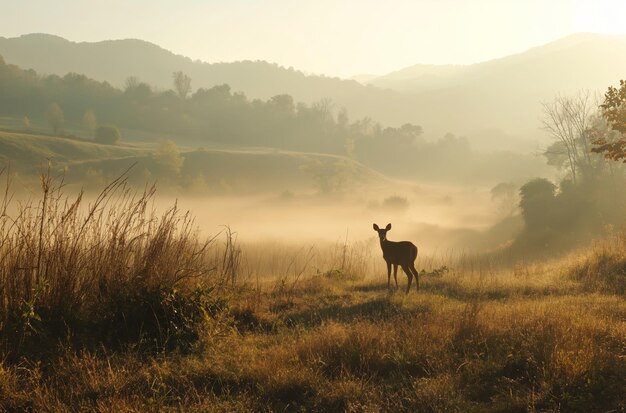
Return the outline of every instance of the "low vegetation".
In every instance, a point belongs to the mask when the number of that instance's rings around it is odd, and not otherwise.
[[[623,236],[555,262],[501,269],[481,264],[474,267],[451,259],[447,268],[432,260],[430,269],[423,272],[420,293],[387,292],[382,268],[368,266],[373,256],[358,251],[366,246],[339,246],[328,253],[327,268],[313,271],[309,252],[301,251],[297,260],[283,256],[284,276],[257,279],[243,276],[245,255],[229,230],[226,244],[218,238],[203,242],[195,231],[192,218],[174,208],[159,214],[150,209],[151,190],[134,196],[121,179],[112,183],[94,202],[84,206],[81,196],[69,199],[50,177],[44,176],[41,200],[15,207],[5,198],[1,224],[0,275],[0,409],[7,411],[364,411],[621,411],[626,409],[626,303],[624,299]]]
[[[51,349],[48,345],[63,338],[87,345],[105,344],[114,348],[129,343],[160,349],[185,345],[196,337],[195,326],[219,309],[221,304],[213,292],[215,285],[204,284],[206,274],[217,270],[204,255],[212,241],[201,242],[197,237],[191,216],[180,212],[175,206],[158,215],[151,207],[153,188],[137,194],[130,191],[122,178],[113,181],[87,206],[81,193],[72,198],[63,193],[62,181],[54,180],[49,171],[42,178],[42,196],[40,200],[12,205],[9,185],[5,194],[0,222],[0,347],[9,359],[48,353]]]

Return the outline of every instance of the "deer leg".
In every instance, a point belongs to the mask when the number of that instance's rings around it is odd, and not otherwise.
[[[390,286],[391,269],[391,263],[387,262],[388,281],[388,289],[392,288]]]
[[[418,292],[419,290],[419,272],[416,270],[415,265],[413,262],[410,266],[411,271],[412,271],[415,276],[416,284],[416,288]]]
[[[398,265],[396,264],[394,264],[394,278],[396,286],[396,289],[398,289],[397,273],[398,269]]]
[[[413,277],[413,273],[409,270],[408,266],[406,264],[401,266],[408,278],[408,283],[406,293],[408,294],[409,291],[411,286]]]

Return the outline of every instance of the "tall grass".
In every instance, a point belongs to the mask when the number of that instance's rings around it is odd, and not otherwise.
[[[583,259],[575,259],[569,270],[570,275],[573,279],[582,283],[586,289],[590,291],[605,292],[624,295],[626,292],[626,232],[618,232],[595,244],[590,248],[590,252],[585,255]]]
[[[159,213],[154,206],[154,187],[138,193],[131,191],[121,176],[89,202],[81,194],[67,196],[63,182],[46,173],[42,175],[40,196],[24,202],[14,200],[7,182],[0,211],[0,411],[470,411],[474,412],[533,411],[624,411],[626,407],[626,331],[623,286],[626,239],[623,234],[557,262],[522,264],[506,269],[482,256],[449,252],[420,257],[419,267],[424,269],[420,292],[407,294],[387,292],[385,266],[376,241],[315,245],[280,243],[240,244],[230,229],[206,239],[196,231],[193,218],[175,205]]]
[[[1,205],[0,226],[0,337],[4,345],[15,350],[24,344],[27,338],[37,336],[41,339],[75,333],[87,325],[91,326],[90,335],[99,329],[106,335],[113,336],[112,329],[119,338],[127,336],[138,338],[148,331],[163,345],[170,335],[184,327],[188,317],[195,319],[203,314],[204,308],[191,308],[183,298],[206,294],[213,288],[210,275],[216,268],[216,264],[207,253],[215,239],[203,241],[199,238],[191,215],[182,212],[174,205],[159,215],[152,204],[155,188],[150,186],[138,194],[127,186],[124,176],[112,181],[91,203],[86,203],[82,192],[72,197],[65,193],[63,179],[55,179],[48,169],[41,177],[41,194],[36,198],[25,201],[14,201],[11,191],[9,173]],[[182,318],[171,326],[172,317]]]

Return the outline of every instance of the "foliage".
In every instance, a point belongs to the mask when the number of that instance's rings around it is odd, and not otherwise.
[[[495,201],[499,203],[498,208],[500,213],[506,217],[511,216],[515,211],[517,207],[517,185],[511,182],[501,182],[493,187],[490,191],[492,201]]]
[[[214,287],[199,285],[189,291],[184,292],[172,287],[143,285],[138,288],[118,289],[103,306],[99,315],[89,320],[92,331],[102,331],[101,339],[113,347],[122,344],[138,344],[145,350],[171,350],[175,349],[188,350],[200,338],[201,328],[204,323],[226,309],[226,301],[216,296]]]
[[[559,168],[566,167],[568,174],[561,180],[558,192],[555,185],[544,179],[534,179],[520,189],[520,207],[526,227],[512,246],[519,252],[532,251],[548,254],[556,248],[561,250],[576,245],[602,233],[607,226],[621,225],[623,221],[623,209],[626,205],[626,197],[617,189],[626,185],[625,169],[609,161],[622,159],[619,153],[620,137],[616,136],[622,127],[623,105],[626,100],[626,84],[621,83],[623,91],[610,87],[601,108],[601,116],[596,114],[591,106],[589,92],[582,92],[572,97],[559,96],[552,102],[544,105],[544,127],[556,141],[544,152],[549,164]],[[604,153],[604,157],[593,152]]]
[[[103,126],[98,126],[95,131],[95,137],[94,141],[97,143],[109,145],[113,145],[119,142],[121,136],[119,130],[114,126],[107,125]]]
[[[337,192],[343,189],[352,177],[354,172],[354,166],[349,162],[337,160],[325,160],[315,159],[306,164],[302,165],[300,169],[305,172],[311,175],[315,182],[321,193],[326,194]]]
[[[127,78],[124,90],[117,89],[105,82],[98,82],[78,74],[39,76],[35,72],[22,70],[15,66],[0,62],[0,114],[10,116],[29,116],[33,119],[41,117],[41,113],[33,113],[33,108],[40,108],[56,102],[63,108],[64,116],[68,124],[84,124],[85,110],[98,114],[98,120],[124,128],[158,133],[203,146],[205,141],[259,147],[269,147],[304,152],[346,155],[385,174],[437,180],[453,180],[467,182],[468,179],[493,182],[495,170],[510,174],[526,176],[526,170],[537,166],[537,162],[524,155],[505,153],[484,154],[472,152],[467,139],[449,134],[437,140],[422,139],[422,127],[412,124],[384,128],[370,118],[351,119],[345,107],[335,111],[333,103],[327,99],[311,103],[296,102],[291,95],[280,94],[265,100],[248,98],[241,93],[234,93],[227,84],[187,92],[185,100],[175,90],[157,91],[134,75]]]
[[[606,158],[617,161],[622,160],[626,163],[626,80],[620,80],[620,85],[619,89],[610,85],[605,95],[604,101],[600,106],[603,112],[603,116],[608,122],[612,130],[617,132],[619,136],[598,136],[593,142],[595,146],[592,151],[603,154]]]
[[[384,199],[382,203],[382,207],[390,210],[394,210],[400,212],[400,211],[405,212],[409,207],[409,203],[407,198],[395,195],[396,196],[391,196]]]
[[[92,133],[97,130],[98,124],[97,119],[95,114],[93,110],[87,110],[83,116],[83,123],[84,127]]]
[[[22,127],[25,131],[29,131],[31,127],[31,123],[29,118],[27,117],[29,116],[24,116],[22,119]]]
[[[64,122],[64,115],[62,110],[58,103],[51,103],[48,107],[46,113],[46,117],[52,128],[55,135],[56,135],[60,132]]]
[[[605,171],[601,174],[597,173],[578,182],[566,178],[562,180],[558,188],[551,182],[542,178],[531,180],[520,189],[520,208],[525,224],[525,229],[518,237],[512,247],[519,254],[537,253],[546,256],[587,242],[594,237],[601,235],[609,225],[620,225],[623,221],[623,209],[626,204],[626,196],[621,192],[615,191],[615,188],[626,184],[626,179],[621,171]]]
[[[520,206],[525,222],[529,228],[541,228],[545,227],[551,222],[552,218],[547,213],[547,211],[552,211],[555,197],[556,186],[545,178],[536,178],[523,185],[520,189]]]
[[[566,96],[558,96],[551,102],[543,104],[543,127],[555,141],[544,154],[548,159],[549,164],[561,167],[566,164],[573,180],[576,182],[581,172],[585,172],[592,167],[591,141],[590,137],[593,109],[589,92],[584,91],[572,97]]]
[[[443,265],[443,266],[434,269],[430,271],[425,270],[427,269],[422,269],[419,273],[420,276],[424,275],[425,276],[429,276],[440,277],[450,272],[450,268],[447,266]]]
[[[180,156],[180,152],[174,141],[167,140],[160,143],[154,155],[154,158],[160,166],[164,169],[165,173],[172,174],[179,174],[184,163],[184,158]]]
[[[180,98],[184,100],[188,95],[191,91],[191,78],[187,75],[180,71],[172,73],[174,85],[175,90]]]

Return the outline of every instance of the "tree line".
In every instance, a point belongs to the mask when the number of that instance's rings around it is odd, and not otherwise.
[[[53,134],[61,133],[63,123],[74,124],[84,123],[87,118],[97,118],[98,123],[115,125],[121,128],[135,129],[170,134],[175,136],[240,145],[264,146],[296,150],[340,154],[347,154],[346,142],[358,133],[354,126],[363,122],[350,123],[345,108],[336,112],[331,101],[324,99],[312,104],[297,102],[289,95],[277,95],[265,101],[258,99],[248,99],[243,93],[233,92],[228,85],[217,85],[211,88],[201,88],[192,92],[192,79],[180,71],[173,74],[173,86],[172,90],[158,91],[134,76],[129,77],[123,90],[118,89],[105,82],[99,82],[79,74],[71,73],[61,77],[56,75],[41,76],[31,70],[23,70],[13,65],[7,64],[0,58],[0,114],[42,119],[50,122]]]
[[[0,114],[24,118],[25,129],[32,118],[48,122],[52,134],[62,134],[65,125],[81,125],[102,143],[114,143],[120,138],[116,128],[140,130],[171,136],[175,140],[194,141],[200,146],[208,142],[344,155],[364,163],[386,174],[434,179],[440,176],[466,176],[464,172],[458,172],[462,160],[474,159],[476,164],[484,164],[485,168],[504,168],[495,157],[487,162],[473,158],[468,140],[449,134],[436,140],[425,140],[420,125],[408,123],[398,127],[385,127],[370,118],[351,120],[346,109],[337,107],[326,98],[310,104],[295,101],[290,95],[280,94],[265,100],[247,98],[243,93],[235,92],[227,85],[219,85],[209,88],[192,89],[192,79],[182,72],[172,73],[172,90],[158,90],[134,76],[128,77],[123,90],[76,73],[42,76],[31,70],[24,70],[5,62],[0,58]],[[456,165],[453,169],[443,165]]]
[[[567,248],[583,242],[587,242],[608,229],[623,226],[626,206],[626,169],[624,163],[626,159],[626,82],[621,80],[619,88],[609,86],[602,102],[595,102],[590,92],[582,91],[573,96],[556,96],[553,101],[543,104],[543,127],[554,140],[544,153],[549,164],[562,170],[562,178],[556,183],[544,178],[535,178],[524,184],[519,191],[519,208],[525,223],[525,229],[514,242],[513,248],[521,252],[531,250],[550,254],[555,249]]]

